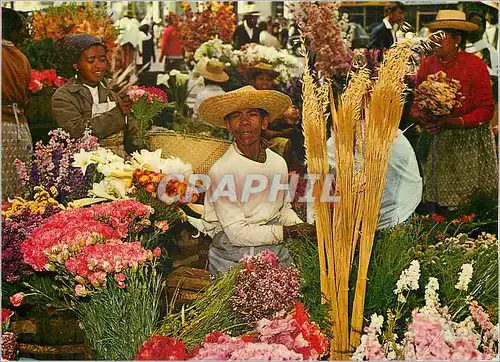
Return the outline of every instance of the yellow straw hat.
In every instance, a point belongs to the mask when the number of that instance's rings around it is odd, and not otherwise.
[[[472,32],[478,30],[479,26],[473,23],[466,20],[466,15],[464,12],[456,10],[439,10],[435,21],[425,25],[431,29],[455,29],[464,31],[468,32]]]
[[[207,79],[217,82],[225,82],[230,78],[224,71],[224,64],[218,60],[212,59],[207,62],[203,68],[198,71],[199,75]]]
[[[263,62],[259,62],[259,63],[251,67],[249,71],[249,75],[252,79],[256,74],[260,74],[262,72],[269,74],[272,78],[276,78],[280,76],[280,73],[276,71],[272,65]]]
[[[251,86],[246,86],[233,91],[208,98],[201,103],[198,109],[198,114],[202,120],[218,127],[226,128],[226,122],[224,117],[231,113],[246,109],[262,109],[268,112],[271,120],[272,120],[284,113],[291,106],[291,101],[288,96],[280,92],[272,90],[257,90]]]

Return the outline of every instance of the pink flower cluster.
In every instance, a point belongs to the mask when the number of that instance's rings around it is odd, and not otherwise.
[[[311,321],[310,317],[305,307],[302,303],[296,303],[294,312],[285,317],[277,317],[273,320],[263,319],[258,322],[256,328],[260,335],[260,341],[272,344],[280,344],[284,345],[289,349],[301,354],[304,360],[317,360],[324,356],[328,353],[328,341],[325,335],[321,333],[319,326],[315,323]]]
[[[90,284],[95,288],[105,287],[108,274],[113,274],[115,280],[120,288],[124,288],[126,277],[122,270],[130,268],[138,268],[148,261],[153,260],[153,253],[149,250],[144,249],[139,242],[135,242],[125,243],[120,240],[115,240],[111,239],[104,244],[89,245],[74,257],[70,257],[65,264],[67,270],[76,275],[75,280],[78,284],[75,289],[75,295],[82,296],[86,294],[85,285]]]
[[[38,271],[46,269],[49,262],[56,262],[62,264],[85,247],[97,243],[101,243],[109,239],[121,239],[127,236],[130,231],[138,231],[142,229],[148,220],[151,210],[149,206],[130,200],[122,200],[94,206],[89,208],[77,209],[59,213],[50,217],[33,232],[30,237],[22,242],[21,247],[24,261]]]
[[[162,103],[167,103],[167,96],[165,92],[159,88],[153,87],[136,86],[132,86],[128,88],[127,94],[132,101],[135,102],[143,98],[145,99],[147,103],[153,103],[156,101]]]
[[[54,87],[58,88],[62,86],[65,82],[63,78],[57,75],[55,70],[51,69],[40,71],[33,69],[31,71],[31,81],[29,85],[29,90],[34,93],[38,92],[45,87]]]
[[[276,255],[267,249],[256,256],[248,257],[243,260],[246,264],[246,268],[240,271],[237,281],[234,295],[231,300],[234,310],[240,312],[247,321],[253,322],[265,318],[273,318],[276,313],[283,311],[287,312],[292,309],[299,295],[299,286],[300,282],[298,269],[294,267],[290,267],[284,268],[280,266]]]
[[[303,360],[302,355],[291,350],[282,344],[272,344],[256,341],[252,336],[233,337],[221,332],[217,331],[206,336],[200,348],[194,350],[192,360]]]

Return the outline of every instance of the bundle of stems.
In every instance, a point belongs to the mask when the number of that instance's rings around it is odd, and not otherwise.
[[[363,204],[361,234],[359,245],[359,265],[352,311],[350,341],[351,347],[356,348],[359,344],[363,322],[364,308],[366,292],[367,276],[375,233],[377,229],[379,213],[385,180],[393,142],[397,134],[399,124],[403,110],[406,89],[405,78],[412,52],[408,44],[402,43],[392,48],[385,54],[384,59],[378,73],[378,78],[373,87],[365,115],[366,125],[364,160],[364,179],[365,196]]]
[[[377,225],[384,183],[392,144],[396,136],[404,102],[405,85],[404,80],[412,51],[407,43],[393,48],[385,55],[385,59],[379,71],[379,78],[372,87],[369,71],[363,68],[353,75],[349,85],[339,101],[338,111],[329,84],[319,86],[315,84],[306,58],[303,80],[303,124],[308,172],[320,176],[313,185],[314,205],[316,221],[321,290],[326,300],[331,304],[330,327],[332,338],[330,345],[330,359],[346,359],[350,350],[358,345],[362,327],[367,275],[373,241]],[[320,197],[328,172],[326,145],[326,111],[329,107],[331,112],[333,137],[335,142],[335,168],[336,193],[340,198],[333,208]],[[354,301],[352,306],[351,325],[349,327],[349,281],[357,248],[359,252],[359,264]]]

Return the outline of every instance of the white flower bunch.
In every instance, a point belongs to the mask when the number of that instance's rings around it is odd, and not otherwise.
[[[273,65],[275,70],[280,73],[279,81],[288,82],[293,78],[299,78],[302,74],[302,70],[300,62],[298,61],[296,57],[290,54],[285,50],[278,50],[273,47],[269,47],[257,44],[248,47],[247,49],[234,51],[235,58],[233,62],[233,65],[237,66],[242,64],[253,65],[259,62],[264,62]]]
[[[231,44],[224,44],[222,40],[218,38],[214,38],[204,43],[195,51],[194,55],[194,59],[197,63],[204,57],[219,59],[224,58],[231,59],[233,51],[233,48]]]
[[[420,265],[417,260],[413,260],[410,264],[409,268],[404,270],[401,274],[399,280],[397,281],[396,288],[393,292],[398,295],[398,301],[402,302],[402,303],[406,302],[406,298],[402,295],[404,291],[416,290],[419,288],[419,284],[418,284],[420,276]]]
[[[459,278],[457,283],[455,286],[456,289],[461,290],[466,292],[468,290],[468,286],[471,280],[473,272],[473,268],[472,264],[470,264],[466,263],[461,266],[461,271],[459,274]]]

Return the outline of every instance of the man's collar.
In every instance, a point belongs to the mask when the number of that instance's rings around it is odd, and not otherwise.
[[[264,138],[261,138],[260,141],[261,144],[261,148],[260,153],[256,162],[263,163],[265,163],[267,159],[267,154],[266,150],[271,144],[272,143]],[[244,155],[244,154],[238,147],[236,142],[233,142],[233,145],[236,152],[244,157],[248,159],[251,159]],[[254,160],[253,160],[251,161],[256,161]]]
[[[250,38],[252,38],[254,29],[250,28],[248,25],[246,20],[245,19],[243,23],[245,28],[245,29]]]
[[[383,22],[386,28],[392,31],[393,30],[393,26],[392,25],[389,21],[387,17],[386,16],[383,20]]]

